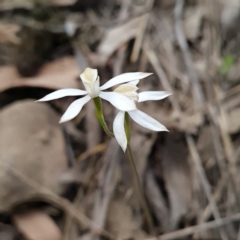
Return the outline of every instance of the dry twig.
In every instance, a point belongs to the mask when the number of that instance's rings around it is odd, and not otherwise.
[[[141,47],[145,33],[145,31],[147,27],[149,17],[149,13],[147,14],[142,16],[140,20],[140,22],[138,28],[138,33],[137,33],[133,49],[130,59],[131,59],[131,62],[136,62],[139,57],[139,55]],[[154,1],[152,0],[148,0],[146,6],[147,9],[151,9]]]
[[[67,200],[58,196],[48,189],[47,188],[40,185],[32,179],[30,179],[27,177],[22,173],[16,169],[11,168],[6,164],[2,162],[0,162],[1,165],[6,168],[21,181],[30,186],[33,188],[38,190],[39,194],[33,194],[29,196],[26,197],[26,199],[22,199],[19,203],[20,204],[29,201],[45,201],[56,206],[60,208],[67,214],[68,214],[74,218],[75,218],[81,227],[86,228],[92,227],[94,229],[95,225],[93,221],[91,220],[80,211],[77,209]],[[104,235],[108,237],[110,237],[110,239],[114,239],[114,238],[111,234],[104,230],[98,229],[98,233]]]
[[[104,165],[101,173],[100,184],[96,192],[95,198],[95,202],[93,212],[93,221],[94,223],[93,234],[88,235],[89,239],[95,239],[95,233],[99,231],[104,227],[107,214],[108,206],[115,188],[117,183],[115,176],[116,170],[118,166],[119,162],[119,157],[118,150],[119,152],[119,147],[115,139],[112,139],[109,145],[104,158]]]
[[[147,56],[150,62],[154,68],[165,90],[166,90],[169,92],[173,93],[174,91],[167,78],[166,74],[165,74],[157,57],[155,52],[151,49],[147,41],[145,41],[143,51],[144,49],[144,52]],[[178,102],[174,95],[172,95],[171,97],[170,95],[170,100],[176,113],[179,118],[181,110]]]
[[[240,221],[240,213],[234,215],[220,219],[212,221],[195,226],[188,227],[181,230],[176,231],[169,233],[161,235],[160,236],[155,238],[150,238],[144,240],[169,240],[185,238],[186,237],[197,232],[200,232],[221,227],[235,221]]]
[[[221,217],[214,198],[213,196],[212,198],[211,187],[209,183],[205,174],[204,168],[203,168],[200,157],[197,150],[196,146],[192,137],[188,134],[186,134],[186,138],[188,145],[190,151],[192,156],[193,161],[200,179],[201,184],[202,182],[203,189],[206,195],[212,210],[214,218],[218,221]],[[223,229],[221,229],[220,232],[222,239],[228,239],[227,235]]]
[[[182,52],[187,71],[187,72],[192,83],[193,91],[193,96],[195,100],[196,106],[201,106],[202,102],[204,101],[204,97],[202,92],[200,83],[198,77],[194,68],[194,65],[192,59],[191,53],[190,53],[186,38],[183,32],[182,21],[182,15],[184,4],[184,0],[176,0],[176,3],[174,11],[175,23],[175,27],[176,37],[177,39]]]

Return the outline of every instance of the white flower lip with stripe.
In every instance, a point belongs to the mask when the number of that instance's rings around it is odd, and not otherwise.
[[[127,139],[124,127],[125,116],[125,112],[129,113],[130,118],[143,127],[144,127],[153,131],[168,131],[166,127],[156,120],[145,113],[137,109],[133,109],[135,110],[125,111],[120,111],[117,115],[114,121],[113,126],[113,131],[116,139],[123,150],[124,151],[126,151],[127,145]],[[140,102],[152,100],[160,100],[165,98],[172,94],[164,91],[149,91],[137,93],[138,88],[135,86],[137,85],[139,81],[134,81],[127,84],[120,85],[120,86],[113,91],[118,92],[124,95],[130,99],[130,100]]]
[[[111,103],[115,107],[121,111],[131,111],[136,109],[135,102],[130,99],[130,98],[119,92],[108,92],[102,91],[117,85],[130,82],[134,83],[141,79],[151,75],[151,73],[135,72],[137,73],[124,73],[117,76],[111,79],[101,86],[100,85],[100,80],[97,69],[86,68],[84,72],[80,76],[81,79],[86,90],[74,89],[69,88],[67,89],[61,89],[51,93],[42,98],[37,101],[41,102],[53,100],[69,96],[85,96],[81,98],[74,101],[68,108],[60,120],[60,123],[68,121],[76,117],[80,112],[83,106],[92,98],[99,97]]]

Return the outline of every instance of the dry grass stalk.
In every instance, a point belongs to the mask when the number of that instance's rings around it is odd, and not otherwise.
[[[23,202],[38,201],[45,201],[58,207],[71,216],[76,219],[80,226],[84,228],[88,228],[90,227],[95,228],[95,223],[73,206],[74,205],[67,200],[55,194],[51,191],[45,187],[41,186],[37,183],[27,177],[19,171],[11,168],[9,171],[22,181],[24,182],[33,188],[38,190],[38,191],[42,193],[40,194],[29,196],[24,200],[21,201]],[[109,239],[114,239],[114,238],[111,234],[104,230],[98,229],[98,234],[106,235],[106,236],[111,238]],[[4,165],[5,169],[9,167],[5,164],[1,162],[1,165]],[[21,202],[18,203],[21,204]]]
[[[104,163],[103,167],[99,181],[100,181],[99,186],[99,187],[96,192],[93,213],[93,218],[94,226],[92,234],[89,235],[87,239],[91,240],[92,239],[96,239],[96,233],[101,232],[101,229],[103,229],[105,224],[107,214],[108,206],[115,189],[117,182],[116,176],[115,178],[117,168],[119,163],[119,157],[120,157],[118,153],[119,149],[119,147],[115,139],[112,139],[109,145],[104,158]]]
[[[190,135],[186,134],[186,138],[191,155],[194,162],[195,167],[200,179],[200,181],[203,187],[203,189],[206,195],[212,210],[214,218],[217,220],[221,218],[217,205],[213,196],[212,195],[211,191],[211,187],[208,181],[199,155],[195,144],[193,139]],[[220,231],[220,232],[222,239],[226,239],[225,240],[229,239],[226,233],[222,228]]]
[[[187,72],[192,83],[193,94],[193,98],[195,99],[196,106],[201,106],[202,102],[204,101],[204,97],[202,92],[200,83],[193,64],[191,53],[190,53],[186,38],[183,32],[182,21],[182,15],[184,4],[184,0],[176,0],[176,3],[174,11],[175,23],[175,27],[176,37],[177,39],[182,52]]]
[[[188,236],[197,232],[202,232],[207,230],[212,229],[218,228],[231,223],[235,221],[240,221],[240,213],[227,217],[201,224],[194,226],[189,227],[169,233],[161,235],[155,238],[149,238],[144,240],[171,240],[184,238]]]
[[[140,22],[138,28],[138,33],[137,33],[133,49],[132,53],[130,58],[131,62],[136,62],[139,57],[139,55],[142,45],[145,34],[145,30],[146,30],[148,24],[149,14],[148,12],[147,14],[141,17]],[[147,1],[146,7],[147,9],[151,9],[154,2],[153,0],[149,0],[151,1]]]
[[[174,90],[169,82],[165,73],[161,66],[161,65],[157,57],[155,52],[151,49],[147,41],[144,44],[143,49],[148,58],[150,62],[154,68],[165,90],[166,90],[169,92],[174,92]],[[174,95],[169,98],[172,104],[176,114],[180,119],[181,114],[179,113],[181,112],[179,104],[177,100]]]

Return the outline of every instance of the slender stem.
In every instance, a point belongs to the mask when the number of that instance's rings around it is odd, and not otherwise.
[[[125,119],[124,123],[125,131],[127,139],[127,143],[130,143],[130,126],[129,115],[126,111],[125,113]]]
[[[94,98],[93,99],[96,109],[96,116],[98,119],[100,123],[106,134],[110,137],[114,137],[114,135],[108,128],[104,118],[102,107],[101,99],[98,97]]]
[[[142,187],[140,180],[135,163],[132,153],[130,145],[130,127],[129,116],[127,112],[125,114],[125,120],[124,122],[125,126],[125,130],[127,138],[127,150],[128,158],[134,177],[136,187],[139,199],[143,209],[147,224],[148,224],[149,231],[152,233],[154,233],[152,218],[143,192]]]
[[[132,169],[134,177],[137,190],[139,197],[140,202],[144,211],[144,213],[149,230],[153,235],[154,232],[153,223],[151,215],[146,201],[144,195],[141,185],[141,184],[137,170],[133,157],[130,145],[128,143],[127,148],[128,159]]]

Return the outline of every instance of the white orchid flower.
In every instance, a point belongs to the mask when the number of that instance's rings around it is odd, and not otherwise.
[[[140,72],[132,73],[124,73],[115,77],[111,79],[100,87],[100,83],[97,69],[86,68],[84,72],[80,76],[82,80],[84,86],[86,90],[74,89],[68,88],[70,89],[61,89],[51,93],[47,95],[38,101],[40,102],[53,100],[68,96],[85,96],[81,98],[72,102],[66,111],[60,119],[60,123],[68,121],[76,117],[80,112],[83,106],[92,98],[99,97],[110,102],[114,106],[121,111],[130,111],[136,109],[136,105],[133,101],[123,94],[116,92],[106,92],[102,91],[112,87],[116,85],[144,78],[152,74],[150,73],[144,73]]]
[[[125,112],[127,112],[132,119],[141,126],[154,131],[168,131],[167,128],[156,120],[145,113],[137,109],[132,109],[134,110],[126,111],[119,111],[119,112],[116,117],[113,124],[113,131],[116,139],[119,144],[123,150],[124,152],[126,149],[128,144],[124,126],[125,118]],[[114,92],[117,92],[122,94],[129,98],[129,99],[133,101],[142,102],[150,100],[160,100],[165,98],[172,94],[164,91],[149,91],[137,93],[138,87],[136,87],[139,81],[135,81],[127,84],[120,85],[119,87],[114,90]]]

